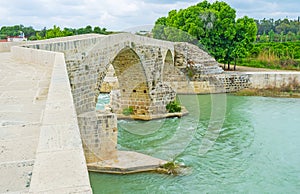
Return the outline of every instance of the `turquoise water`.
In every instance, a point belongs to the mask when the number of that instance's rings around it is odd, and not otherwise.
[[[105,110],[105,105],[108,104],[109,104],[110,100],[110,94],[101,93],[98,97],[98,100],[96,106],[96,110]]]
[[[144,173],[128,175],[114,175],[94,173],[90,173],[90,180],[94,193],[230,193],[300,193],[300,99],[269,98],[263,97],[243,97],[220,95],[202,95],[198,96],[180,96],[181,103],[190,111],[189,115],[180,119],[176,118],[158,120],[146,122],[136,121],[119,121],[118,149],[133,150],[167,160],[174,160],[187,166],[179,176],[150,173]]]

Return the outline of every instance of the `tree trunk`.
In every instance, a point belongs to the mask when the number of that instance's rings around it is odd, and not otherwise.
[[[225,71],[226,67],[226,64],[224,62],[224,66],[223,68]]]
[[[229,60],[227,66],[228,64],[228,70],[230,70],[230,62]]]

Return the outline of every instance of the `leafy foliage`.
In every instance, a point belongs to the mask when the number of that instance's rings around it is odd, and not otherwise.
[[[172,175],[178,175],[180,172],[180,166],[174,162],[173,161],[169,161],[171,162],[168,162],[164,164],[157,169],[158,172],[167,174]]]
[[[154,35],[153,37],[159,39],[161,39],[176,42],[196,42],[197,44],[197,39],[186,32],[173,27],[169,27],[162,25],[155,25],[155,26],[152,31]]]
[[[5,26],[1,27],[0,34],[0,38],[3,39],[7,37],[8,36],[19,36],[22,31],[24,33],[26,37],[34,37],[36,32],[30,25],[30,27],[26,27],[22,25],[15,25],[13,26]]]
[[[295,42],[282,42],[284,43],[278,42],[256,43],[250,51],[249,57],[244,58],[238,61],[240,65],[250,66],[255,67],[259,67],[277,69],[281,69],[300,70],[300,41]]]
[[[127,116],[132,115],[134,112],[133,107],[127,107],[129,108],[124,108],[122,113]]]
[[[219,2],[217,1],[211,4],[206,0],[198,4],[178,11],[174,10],[170,11],[167,17],[163,17],[158,19],[152,32],[154,37],[156,38],[175,41],[188,39],[188,42],[197,42],[197,44],[204,46],[208,52],[216,58],[219,62],[228,63],[228,64],[236,58],[247,55],[252,43],[256,37],[257,28],[254,19],[246,17],[236,20],[236,14],[234,9],[224,2]],[[184,34],[179,32],[174,33],[173,27],[188,34],[193,38],[189,40]]]
[[[8,36],[19,36],[22,31],[29,40],[45,39],[68,36],[80,34],[94,33],[103,34],[109,34],[112,32],[108,32],[105,28],[101,28],[97,26],[93,28],[93,27],[89,25],[84,28],[75,29],[71,28],[64,28],[62,29],[58,26],[54,25],[53,28],[47,29],[45,26],[44,28],[40,30],[36,30],[31,27],[25,27],[22,25],[17,25],[13,26],[5,26],[1,27],[0,32],[0,39],[4,39]]]
[[[263,18],[265,19],[259,20],[255,20],[256,23],[258,28],[257,39],[258,42],[280,42],[295,41],[300,40],[300,18],[299,16],[297,20],[290,20],[286,18],[284,19],[279,19],[275,21],[275,20],[271,18],[269,19]]]
[[[170,102],[166,105],[166,109],[167,109],[169,113],[181,112],[181,108],[180,104],[176,101],[172,101]]]

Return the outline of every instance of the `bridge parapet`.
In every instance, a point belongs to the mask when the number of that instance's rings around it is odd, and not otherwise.
[[[79,128],[77,121],[77,117],[74,106],[65,63],[64,55],[61,53],[18,47],[12,47],[12,53],[14,58],[27,63],[33,63],[49,67],[52,73],[46,104],[42,120],[42,125],[40,131],[39,141],[30,186],[29,193],[92,193],[89,181],[88,173],[81,142]]]

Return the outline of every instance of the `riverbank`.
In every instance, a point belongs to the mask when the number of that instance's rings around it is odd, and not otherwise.
[[[272,97],[293,98],[300,98],[300,87],[299,83],[295,80],[290,83],[286,85],[284,83],[281,87],[277,87],[257,88],[249,88],[243,89],[234,93],[234,95],[239,96],[257,96]],[[236,69],[237,72],[297,72],[297,71],[269,69],[263,68],[258,68],[242,66],[237,66]]]
[[[300,90],[290,91],[283,91],[279,88],[274,88],[260,89],[256,89],[250,88],[252,89],[247,88],[234,93],[234,95],[239,96],[255,96],[272,97],[290,98],[300,98]]]
[[[234,72],[291,72],[291,71],[298,72],[297,70],[290,70],[276,69],[260,68],[256,67],[242,66],[238,66],[237,64],[236,69],[235,71],[233,69],[233,65],[231,65],[231,69],[229,70],[225,69],[225,71]]]

